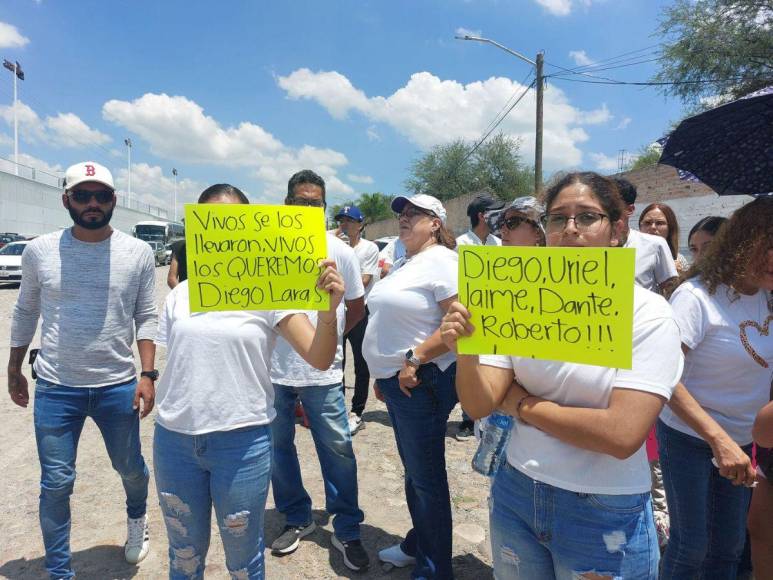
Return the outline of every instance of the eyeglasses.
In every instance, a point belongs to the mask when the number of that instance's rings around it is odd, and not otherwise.
[[[69,192],[70,199],[80,204],[86,204],[94,197],[98,203],[103,204],[107,203],[113,200],[114,192],[108,189],[95,191],[85,190],[73,190]]]
[[[664,220],[643,220],[640,225],[642,227],[668,227],[668,222]]]
[[[502,221],[501,226],[506,228],[510,230],[515,230],[525,222],[533,227],[537,227],[537,225],[534,221],[522,216],[514,216],[509,218]]]
[[[575,227],[578,231],[583,232],[588,231],[595,228],[604,218],[609,219],[607,215],[595,212],[583,212],[572,216],[568,216],[558,213],[544,214],[539,218],[548,233],[560,232],[564,230],[570,220],[574,221]]]
[[[414,206],[404,207],[404,210],[397,214],[398,219],[402,218],[411,219],[417,216],[426,216],[436,218],[437,216],[433,213],[429,211],[418,208]]]
[[[289,205],[297,206],[314,207],[325,207],[325,201],[321,199],[310,199],[293,197],[289,201]]]

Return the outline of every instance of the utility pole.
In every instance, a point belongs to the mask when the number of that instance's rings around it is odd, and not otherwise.
[[[127,176],[127,207],[131,208],[130,204],[131,200],[131,158],[132,142],[130,138],[126,138],[124,141],[127,148],[128,159]]]
[[[173,210],[174,222],[177,222],[177,178],[178,172],[176,168],[172,168],[172,172],[174,179],[174,185],[173,206]]]
[[[543,185],[542,168],[543,126],[543,110],[544,76],[543,70],[544,62],[544,52],[539,52],[536,56],[536,62],[511,49],[491,39],[467,35],[454,37],[455,39],[476,41],[490,44],[506,52],[535,67],[536,81],[536,109],[535,144],[535,161],[534,165],[535,175],[535,194],[540,194]]]
[[[15,175],[19,175],[18,164],[18,133],[17,96],[17,80],[24,80],[25,76],[18,61],[12,63],[6,59],[4,59],[3,66],[13,73],[13,104],[14,126],[14,155]]]

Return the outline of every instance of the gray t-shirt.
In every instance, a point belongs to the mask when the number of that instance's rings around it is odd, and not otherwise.
[[[22,280],[19,296],[14,310],[11,334],[11,347],[30,345],[36,329],[38,318],[42,316],[41,349],[35,363],[35,369],[39,377],[53,383],[74,387],[100,387],[128,381],[136,376],[132,347],[136,328],[136,339],[154,340],[157,328],[157,317],[154,298],[155,266],[152,251],[148,244],[118,231],[102,242],[90,243],[78,241],[68,229],[39,237],[29,243],[22,257]]]

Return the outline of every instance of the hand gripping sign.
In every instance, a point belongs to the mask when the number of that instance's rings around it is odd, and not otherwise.
[[[459,251],[459,300],[470,311],[475,329],[472,336],[458,340],[458,349],[461,354],[501,354],[629,369],[632,364],[633,291],[635,250],[619,248],[566,248],[475,246],[460,246]]]
[[[314,207],[251,205],[242,204],[187,204],[185,208],[186,246],[190,306],[192,312],[215,311],[296,309],[325,310],[329,309],[329,295],[315,286],[320,272],[318,263],[327,257],[326,237],[323,209]]]

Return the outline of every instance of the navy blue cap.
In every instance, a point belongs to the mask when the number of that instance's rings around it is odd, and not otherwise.
[[[360,209],[356,206],[351,206],[347,205],[342,207],[334,218],[337,220],[343,217],[347,217],[359,222],[364,221],[364,217]]]

